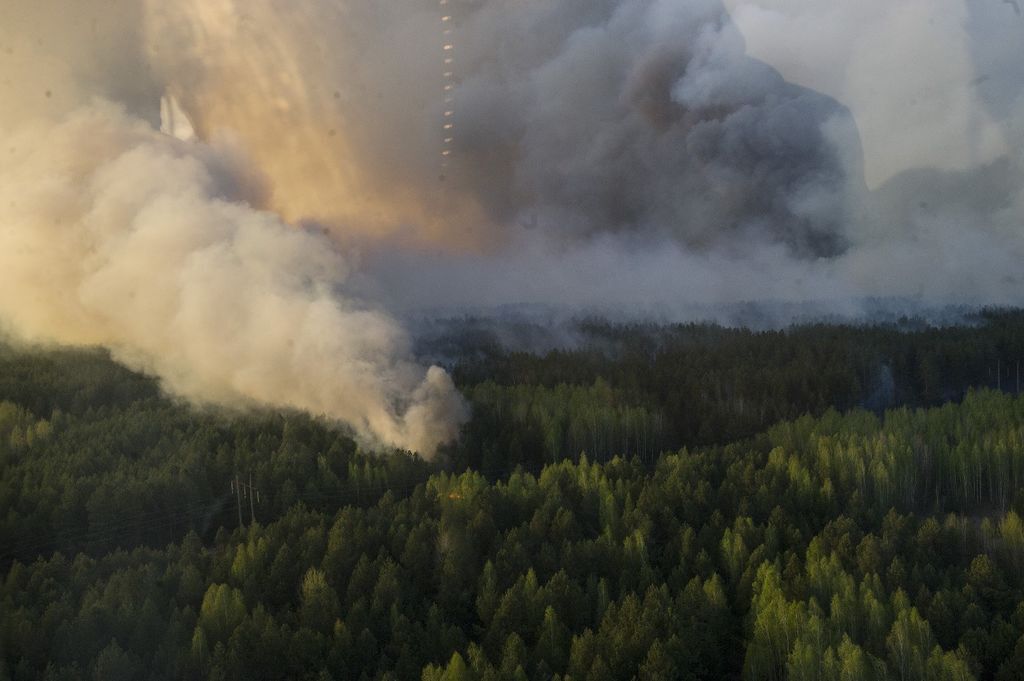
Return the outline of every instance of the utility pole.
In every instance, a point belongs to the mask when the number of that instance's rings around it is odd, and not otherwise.
[[[254,498],[255,494],[254,489],[252,485],[252,476],[250,471],[249,478],[249,482],[248,486],[249,490],[249,495],[251,516],[251,520],[252,524],[255,524]]]
[[[249,499],[251,519],[251,524],[255,524],[255,504],[260,502],[260,491],[253,485],[251,472],[249,475],[249,479],[248,483],[240,481],[237,472],[231,484],[231,489],[232,493],[236,498],[237,509],[238,513],[239,527],[244,527],[241,502],[243,495]]]
[[[237,472],[234,477],[233,488],[233,492],[236,497],[238,514],[238,521],[239,527],[243,527],[243,523],[241,511],[241,492]]]
[[[997,390],[1002,393],[1001,386],[1001,358],[997,360]]]

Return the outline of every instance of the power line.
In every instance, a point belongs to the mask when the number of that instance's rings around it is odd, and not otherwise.
[[[449,8],[449,0],[439,0],[442,45],[442,103],[440,167],[439,180],[445,182],[449,163],[454,151],[455,131],[454,117],[455,113],[455,45],[453,37],[454,16]]]
[[[252,475],[250,471],[248,483],[240,480],[237,472],[230,484],[230,488],[231,492],[236,498],[238,514],[238,527],[244,527],[244,522],[242,516],[242,499],[247,498],[249,502],[252,524],[256,524],[255,515],[255,503],[260,502],[260,491],[252,483]]]

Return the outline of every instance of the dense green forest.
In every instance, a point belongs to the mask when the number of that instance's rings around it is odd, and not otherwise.
[[[296,413],[231,413],[198,409],[166,398],[152,379],[121,369],[100,352],[0,349],[0,566],[0,679],[784,679],[1024,679],[1024,397],[1017,396],[1017,360],[1024,356],[1024,314],[990,311],[956,328],[911,323],[871,327],[813,325],[760,333],[705,325],[660,327],[584,322],[578,347],[541,353],[507,351],[495,338],[448,339],[453,373],[474,411],[460,441],[431,463],[403,452],[369,451],[341,427]]]
[[[456,320],[430,340],[451,360],[457,381],[472,402],[474,418],[453,457],[460,468],[501,469],[516,463],[539,465],[585,452],[599,460],[626,453],[649,460],[660,452],[686,446],[721,445],[752,436],[779,421],[836,409],[862,408],[877,412],[896,406],[934,406],[961,399],[970,388],[987,387],[1016,394],[1021,391],[1024,354],[1024,312],[992,310],[957,318],[959,325],[937,327],[907,318],[887,325],[864,326],[814,324],[761,332],[702,324],[668,326],[618,325],[592,320],[580,322],[572,330],[577,346],[540,353],[506,351],[501,333],[467,320]],[[543,335],[543,328],[518,327],[518,339],[533,333]]]

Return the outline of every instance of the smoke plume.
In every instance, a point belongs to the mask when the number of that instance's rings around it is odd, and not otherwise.
[[[438,367],[425,370],[413,364],[405,332],[389,315],[345,292],[351,265],[328,237],[315,230],[291,227],[258,206],[271,205],[272,189],[244,149],[224,138],[212,144],[183,142],[155,130],[163,86],[153,74],[143,48],[145,8],[134,4],[64,7],[25,4],[19,8],[5,4],[0,45],[6,60],[0,122],[4,158],[0,169],[0,319],[14,336],[29,341],[106,346],[128,365],[158,374],[168,391],[204,403],[298,408],[344,421],[369,440],[432,454],[439,444],[454,438],[464,410],[448,376]]]
[[[302,408],[350,423],[368,438],[429,453],[457,432],[463,407],[443,370],[418,368],[395,312],[528,302],[642,310],[669,317],[693,306],[759,299],[841,303],[868,296],[901,296],[929,303],[1021,303],[1024,241],[1024,18],[1000,0],[878,0],[832,5],[805,0],[387,0],[80,0],[7,0],[0,12],[0,317],[11,333],[27,340],[107,346],[124,362],[158,374],[169,391],[200,402]]]
[[[38,131],[30,129],[8,137],[11,152],[0,173],[0,197],[4,226],[0,234],[0,267],[7,285],[0,289],[0,313],[19,335],[30,340],[107,346],[126,364],[157,373],[171,392],[205,402],[288,406],[341,419],[379,441],[428,453],[455,435],[461,408],[447,374],[435,367],[425,373],[410,362],[404,333],[391,318],[342,294],[349,266],[322,234],[287,227],[274,215],[251,208],[245,200],[259,197],[259,188],[245,185],[246,174],[228,152],[171,139],[109,104],[96,103]]]

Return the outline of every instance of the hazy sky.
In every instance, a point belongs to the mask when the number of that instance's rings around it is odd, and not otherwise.
[[[1007,110],[991,110],[989,98],[994,94],[1011,100],[1020,95],[1024,70],[1024,19],[1016,14],[1013,4],[999,0],[917,0],[823,3],[812,0],[725,0],[735,22],[746,39],[749,54],[773,65],[789,80],[830,95],[851,109],[864,145],[866,179],[873,189],[901,172],[916,168],[969,169],[1011,153],[1016,141],[1005,127]]]

